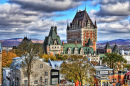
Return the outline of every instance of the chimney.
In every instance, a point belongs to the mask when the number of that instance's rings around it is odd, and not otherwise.
[[[77,41],[75,41],[75,45],[77,45]]]
[[[62,45],[64,45],[64,41],[62,41]]]

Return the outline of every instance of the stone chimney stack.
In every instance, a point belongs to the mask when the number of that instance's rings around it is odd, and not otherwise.
[[[77,45],[77,41],[75,41],[75,45]]]

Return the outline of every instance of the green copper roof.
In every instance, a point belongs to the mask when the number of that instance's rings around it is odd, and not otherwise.
[[[46,46],[47,44],[47,46],[50,45],[54,45],[54,41],[58,42],[57,43],[57,45],[62,45],[60,38],[57,34],[57,27],[51,27],[48,37],[46,37],[44,42]]]
[[[89,39],[87,44],[88,48],[89,46],[93,46],[93,44],[90,38]]]
[[[119,54],[119,50],[117,45],[115,43],[114,49],[113,47],[112,53],[116,53]]]
[[[111,49],[111,48],[108,42],[107,43],[105,47],[105,49]]]
[[[63,50],[64,54],[68,54],[67,53],[70,46],[72,53],[74,53],[75,46],[77,48],[78,52],[79,54],[82,47],[83,49],[85,54],[94,54],[94,52],[93,48],[89,47],[84,47],[80,44],[75,45],[73,42],[73,44],[69,43],[63,45]]]

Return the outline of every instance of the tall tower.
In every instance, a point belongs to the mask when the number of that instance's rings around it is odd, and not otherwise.
[[[105,53],[111,53],[112,51],[110,46],[108,42],[107,43],[104,49],[105,49]]]
[[[0,86],[2,86],[2,46],[0,42]]]
[[[67,42],[70,43],[75,43],[76,40],[78,44],[79,43],[83,44],[82,45],[82,46],[86,46],[87,48],[87,44],[89,40],[89,38],[91,39],[93,46],[91,46],[94,50],[95,52],[96,50],[97,35],[97,29],[96,20],[94,25],[88,14],[85,9],[84,11],[83,11],[77,11],[77,12],[73,20],[70,24],[70,25],[71,26],[67,25]]]

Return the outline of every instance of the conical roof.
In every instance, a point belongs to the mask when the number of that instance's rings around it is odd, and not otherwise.
[[[115,43],[114,49],[113,47],[112,53],[119,53],[119,50],[117,45]]]
[[[111,48],[108,42],[107,43],[105,47],[105,49],[111,49]]]
[[[93,46],[93,44],[90,38],[89,39],[87,44],[88,48],[89,46]]]

